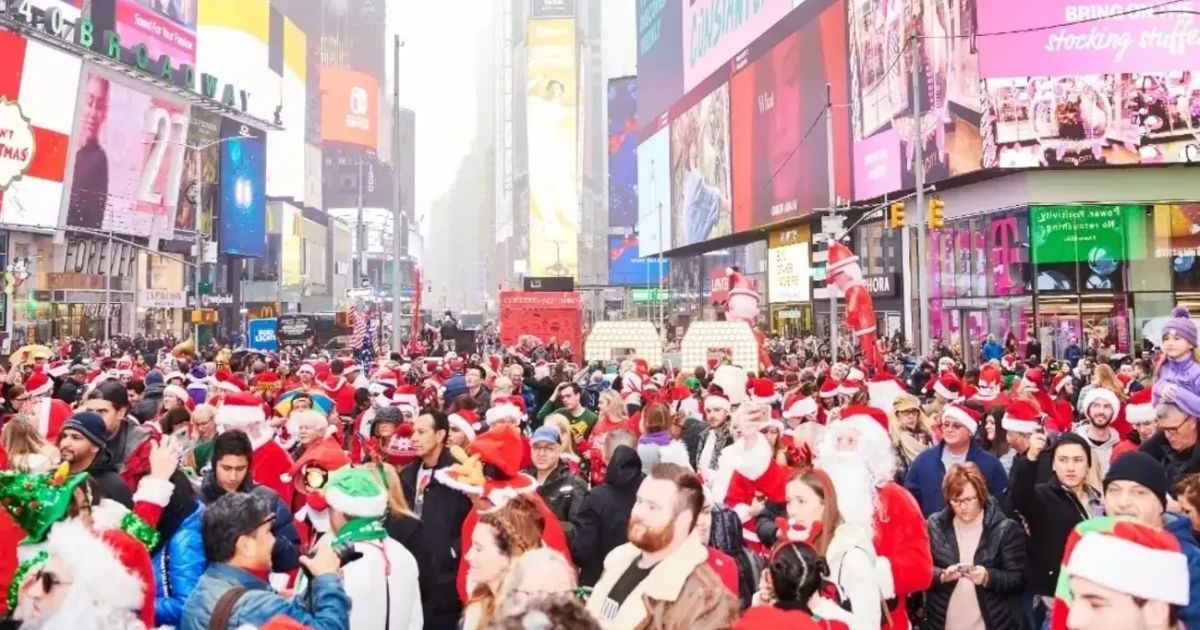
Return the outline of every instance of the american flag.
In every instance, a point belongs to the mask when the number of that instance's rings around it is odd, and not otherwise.
[[[361,348],[364,342],[368,337],[367,333],[368,325],[367,319],[364,314],[359,312],[355,305],[349,306],[349,316],[353,325],[353,334],[350,345],[355,348]]]

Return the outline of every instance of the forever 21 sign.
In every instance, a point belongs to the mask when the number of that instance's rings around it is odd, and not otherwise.
[[[107,275],[120,278],[135,278],[138,251],[132,244],[115,241],[84,239],[68,239],[63,256],[62,272],[91,275]]]

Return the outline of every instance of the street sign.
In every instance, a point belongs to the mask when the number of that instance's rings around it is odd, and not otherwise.
[[[657,303],[668,300],[670,297],[668,289],[648,288],[634,288],[632,291],[632,299],[635,304]]]
[[[277,318],[250,319],[247,325],[248,346],[253,349],[268,352],[272,352],[278,349],[276,334]]]
[[[827,215],[822,217],[821,222],[821,230],[823,233],[836,236],[841,234],[844,230],[845,219],[845,215]]]

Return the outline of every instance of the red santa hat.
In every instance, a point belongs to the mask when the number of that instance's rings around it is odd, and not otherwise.
[[[779,399],[774,382],[766,378],[759,378],[753,379],[750,387],[751,401],[758,404],[771,405]]]
[[[43,398],[38,403],[38,432],[49,442],[56,443],[62,428],[72,413],[71,407],[61,399]]]
[[[1010,353],[1003,356],[1000,361],[1002,369],[1007,372],[1015,372],[1019,362],[1018,356]]]
[[[452,453],[459,462],[449,467],[439,469],[434,473],[439,482],[466,494],[480,496],[487,499],[496,507],[500,507],[519,494],[531,494],[537,492],[537,482],[531,477],[520,472],[524,446],[521,434],[515,426],[501,424],[490,429],[469,444],[465,452],[452,448]]]
[[[973,435],[978,430],[981,414],[974,409],[958,403],[950,403],[943,408],[942,417],[943,424],[948,420],[956,421],[961,424]]]
[[[851,380],[850,378],[846,378],[842,383],[837,386],[837,394],[848,397],[853,397],[863,390],[863,383],[858,380]]]
[[[373,384],[394,389],[398,387],[400,380],[394,370],[386,368],[381,368],[374,373],[373,378]]]
[[[1152,422],[1158,418],[1154,407],[1152,403],[1152,390],[1149,388],[1145,388],[1131,395],[1126,405],[1125,412],[1125,418],[1131,424],[1142,424]]]
[[[950,371],[940,373],[932,388],[935,394],[950,402],[958,402],[964,399],[961,393],[962,385],[961,381]]]
[[[820,398],[827,399],[835,398],[839,395],[838,386],[831,378],[826,378],[821,385],[818,395]]]
[[[1128,519],[1108,518],[1088,522],[1077,527],[1069,539],[1065,550],[1063,579],[1082,578],[1108,589],[1132,596],[1137,599],[1160,602],[1182,607],[1189,603],[1189,571],[1187,558],[1182,552],[1178,541],[1170,532]]]
[[[787,419],[795,419],[816,416],[819,410],[817,402],[810,396],[803,396],[796,393],[785,402],[783,413],[783,417]]]
[[[1060,373],[1052,379],[1050,393],[1057,396],[1061,396],[1065,387],[1070,383],[1070,377]]]
[[[1000,370],[993,365],[989,364],[980,368],[977,392],[976,390],[975,398],[981,401],[988,402],[994,400],[998,397],[1002,384],[1002,376]]]
[[[410,409],[414,414],[418,411],[420,406],[416,387],[411,385],[404,385],[406,386],[397,387],[391,401],[392,406]]]
[[[1044,374],[1041,368],[1033,368],[1028,370],[1023,374],[1019,384],[1019,391],[1038,392],[1042,391],[1044,380]]]
[[[1093,387],[1083,396],[1078,409],[1080,414],[1085,418],[1089,418],[1089,410],[1092,405],[1097,402],[1107,402],[1111,407],[1115,415],[1118,412],[1121,406],[1120,400],[1114,392],[1104,387]]]
[[[732,405],[728,397],[722,393],[713,392],[707,395],[704,399],[704,411],[707,412],[711,410],[720,410],[731,411]]]
[[[53,528],[48,537],[47,552],[65,565],[71,576],[71,588],[83,590],[88,595],[83,599],[133,614],[145,605],[147,587],[153,595],[153,575],[148,553],[142,543],[119,529],[95,533],[75,521],[62,521]]]
[[[301,375],[306,374],[315,377],[316,373],[315,369],[312,364],[307,363],[303,363],[297,367],[296,372],[297,375]]]
[[[169,395],[174,397],[187,407],[189,411],[194,410],[194,403],[191,397],[188,393],[186,389],[178,385],[167,385],[162,392],[164,396]]]
[[[773,413],[770,417],[764,421],[760,430],[760,431],[764,431],[769,428],[775,428],[781,436],[786,433],[787,428],[779,416]]]
[[[1038,422],[1042,415],[1033,402],[1017,399],[1010,402],[1001,421],[1001,427],[1007,431],[1022,434],[1033,434],[1038,428]]]
[[[243,392],[230,392],[225,395],[216,413],[216,423],[223,428],[246,428],[265,421],[266,415],[262,405],[262,400],[255,394]]]
[[[860,405],[849,405],[842,410],[840,422],[858,429],[860,433],[873,433],[878,437],[888,440],[889,419],[886,413],[882,410],[872,406]]]
[[[60,378],[66,375],[70,370],[71,366],[65,361],[56,361],[48,365],[48,374],[53,378]]]
[[[760,296],[748,279],[736,269],[729,267],[726,272],[730,288],[728,295],[729,297],[738,296],[744,296],[752,298],[755,300],[761,300]]]
[[[467,409],[461,409],[449,415],[448,420],[450,425],[457,428],[466,435],[469,442],[475,440],[477,436],[477,432],[483,428],[475,411]]]
[[[492,426],[499,422],[510,421],[519,424],[523,421],[522,406],[516,402],[512,396],[506,396],[491,400],[491,405],[485,414],[485,418],[488,425]]]
[[[34,370],[26,380],[24,386],[29,397],[39,397],[50,396],[53,390],[53,384],[50,378],[39,368]]]
[[[833,275],[840,270],[860,260],[847,246],[840,242],[836,242],[830,246],[828,251],[827,274]]]

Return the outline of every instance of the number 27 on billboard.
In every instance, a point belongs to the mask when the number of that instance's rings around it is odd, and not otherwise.
[[[175,194],[166,194],[172,191],[178,191],[181,183],[186,148],[186,136],[189,118],[185,113],[172,112],[160,107],[153,107],[146,112],[144,132],[154,135],[151,149],[139,178],[136,199],[139,204],[148,204],[156,208],[163,207],[164,194],[168,199],[175,199]],[[164,166],[167,170],[165,179],[162,177]],[[166,205],[174,205],[174,200]]]

